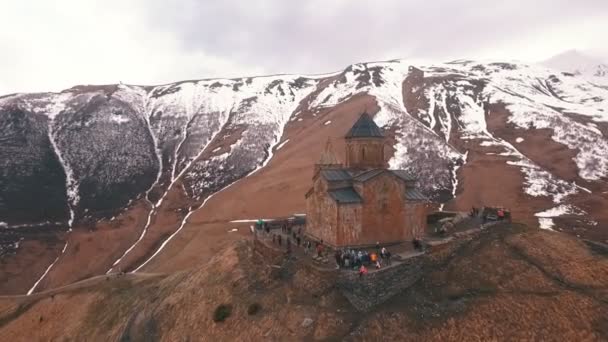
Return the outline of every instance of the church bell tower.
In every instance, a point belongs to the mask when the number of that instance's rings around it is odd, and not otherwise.
[[[363,169],[386,168],[384,149],[385,143],[385,137],[382,131],[368,114],[364,112],[349,131],[345,137],[346,145],[346,168]]]

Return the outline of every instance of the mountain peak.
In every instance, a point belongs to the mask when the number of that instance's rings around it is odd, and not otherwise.
[[[598,70],[606,70],[606,63],[598,58],[590,56],[574,49],[572,49],[554,56],[540,63],[545,66],[556,70],[578,74],[601,76],[604,75],[596,75]]]

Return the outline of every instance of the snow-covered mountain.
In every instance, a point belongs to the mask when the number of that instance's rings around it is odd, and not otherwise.
[[[207,196],[226,183],[243,176],[267,162],[288,121],[295,120],[302,111],[336,106],[359,93],[367,93],[375,97],[381,109],[375,118],[381,126],[397,128],[396,156],[390,161],[391,166],[411,168],[421,176],[430,195],[453,187],[452,170],[466,162],[466,151],[455,147],[455,141],[474,141],[483,146],[501,146],[527,177],[527,193],[553,196],[556,201],[577,190],[575,186],[542,170],[513,146],[490,133],[487,128],[487,103],[504,103],[511,114],[507,122],[518,129],[552,129],[552,140],[573,150],[581,181],[598,181],[608,175],[608,144],[598,124],[608,121],[608,89],[588,83],[583,79],[528,65],[501,63],[478,64],[472,61],[459,61],[441,65],[411,65],[406,61],[353,64],[340,73],[322,76],[275,76],[235,79],[220,79],[182,82],[154,87],[124,85],[78,86],[59,93],[17,94],[0,98],[3,168],[0,219],[10,224],[81,219],[89,215],[110,213],[145,193],[154,202],[160,201],[164,191],[179,178],[183,178],[189,197]],[[428,167],[418,154],[442,163],[442,168]],[[209,152],[207,147],[219,139],[231,141]]]
[[[608,62],[600,59],[588,56],[576,50],[569,50],[546,60],[540,63],[547,67],[564,72],[591,77],[608,77]]]
[[[196,197],[212,192],[221,183],[243,176],[268,159],[269,149],[280,137],[284,126],[304,96],[313,91],[318,79],[293,76],[277,76],[229,80],[212,80],[183,82],[155,87],[147,87],[120,85],[75,87],[59,93],[9,95],[0,99],[3,162],[2,193],[0,197],[0,218],[9,224],[20,222],[35,222],[46,219],[67,221],[71,226],[73,219],[81,219],[90,215],[104,215],[127,205],[130,201],[143,194],[156,203],[162,199],[162,193],[179,178],[184,178],[189,196]],[[208,158],[199,158],[214,139],[227,139],[229,135],[233,138],[227,151],[207,151]]]
[[[187,81],[158,86],[117,85],[97,86],[78,86],[59,93],[16,94],[0,97],[0,220],[5,228],[52,227],[79,228],[103,218],[109,219],[141,199],[149,205],[148,220],[137,243],[142,240],[157,211],[175,190],[184,193],[167,210],[180,218],[179,230],[208,196],[267,165],[277,150],[290,140],[284,128],[294,123],[339,108],[363,93],[373,97],[379,109],[374,118],[389,133],[394,153],[390,167],[406,169],[418,175],[420,185],[430,197],[454,209],[466,209],[472,205],[499,204],[515,206],[521,218],[536,217],[543,228],[557,228],[561,217],[572,219],[561,223],[561,228],[576,227],[576,234],[595,234],[592,228],[608,224],[601,208],[606,202],[608,171],[608,88],[573,73],[564,73],[541,66],[502,62],[455,61],[443,64],[412,64],[405,60],[354,64],[339,73],[315,76],[293,75]],[[168,235],[159,233],[159,244]],[[132,250],[128,249],[114,265]]]

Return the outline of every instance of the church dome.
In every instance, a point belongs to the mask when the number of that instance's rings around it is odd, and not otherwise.
[[[355,138],[384,138],[384,135],[382,131],[373,120],[370,115],[364,112],[352,127],[344,138],[350,139]]]

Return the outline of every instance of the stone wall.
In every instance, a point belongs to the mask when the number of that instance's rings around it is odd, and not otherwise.
[[[338,274],[335,269],[323,269],[312,264],[312,260],[304,260],[295,258],[286,255],[285,250],[280,248],[271,246],[259,240],[254,240],[254,249],[263,259],[270,266],[275,268],[271,274],[272,277],[291,281],[291,285],[295,288],[314,294],[320,294],[332,288],[336,285],[336,281]]]
[[[260,255],[265,260],[270,264],[280,262],[284,256],[285,252],[278,248],[274,248],[269,246],[265,244],[261,241],[257,239],[253,239],[254,247],[254,251]]]
[[[328,184],[322,177],[318,176],[314,180],[314,185],[306,200],[307,204],[307,219],[305,232],[317,240],[322,240],[332,245],[336,245],[337,233],[337,204],[327,195]]]
[[[404,236],[404,241],[409,241],[416,237],[423,237],[426,235],[427,219],[427,214],[428,210],[427,203],[423,202],[405,201],[405,209],[406,223],[409,228],[407,232],[411,234],[408,236]]]
[[[411,227],[407,226],[406,218],[404,197],[405,189],[405,183],[399,178],[389,172],[385,172],[362,183],[355,183],[355,187],[363,199],[362,214],[362,231],[356,235],[347,236],[342,245],[372,245],[377,242],[384,243],[411,240]],[[348,230],[349,226],[343,229]]]
[[[254,248],[268,263],[278,267],[277,273],[283,274],[282,278],[290,281],[293,287],[314,294],[321,294],[334,288],[338,289],[358,311],[365,312],[387,301],[394,296],[415,284],[422,276],[429,267],[435,267],[449,261],[455,252],[465,244],[476,238],[484,230],[477,228],[455,234],[448,238],[436,241],[428,245],[425,253],[402,260],[395,260],[395,264],[377,271],[373,271],[360,278],[358,272],[352,271],[339,271],[315,266],[310,260],[287,258],[283,250],[268,245],[258,240],[254,240]]]
[[[362,232],[362,213],[363,211],[361,203],[355,203],[353,204],[341,204],[338,208],[338,233],[337,244],[346,244],[350,242],[353,246],[352,239],[353,236],[360,236]]]
[[[336,286],[336,282],[339,272],[333,269],[326,269],[320,268],[309,262],[301,262],[297,264],[292,281],[292,285],[296,288],[315,295],[319,295],[328,291]]]
[[[341,292],[357,310],[365,312],[376,306],[385,302],[397,294],[414,284],[422,275],[422,267],[425,261],[424,255],[410,258],[405,260],[400,264],[388,267],[379,271],[371,272],[360,278],[357,272],[341,272],[338,278],[337,284],[338,288]]]

